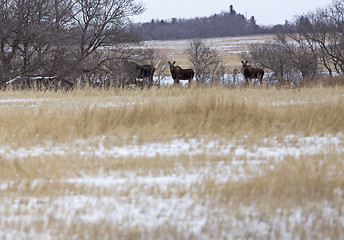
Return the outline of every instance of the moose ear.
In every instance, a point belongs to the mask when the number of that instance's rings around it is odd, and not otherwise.
[[[248,63],[247,59],[246,61],[246,65]]]
[[[244,61],[241,60],[241,63],[244,64]]]
[[[177,62],[175,61],[172,63],[175,64]]]

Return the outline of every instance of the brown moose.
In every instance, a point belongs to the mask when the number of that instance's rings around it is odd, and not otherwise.
[[[137,84],[136,78],[137,79],[143,79],[142,85],[146,85],[149,87],[153,86],[153,76],[155,71],[155,67],[151,65],[144,65],[138,64],[134,62],[128,61],[127,60],[124,62],[126,71],[129,78],[129,83],[133,83]]]
[[[172,76],[173,79],[175,84],[178,84],[179,82],[179,80],[189,80],[189,85],[193,78],[195,73],[193,69],[183,69],[179,66],[177,66],[173,65],[177,62],[174,61],[172,64],[169,60],[168,62],[170,66],[170,69]]]
[[[247,84],[253,80],[251,79],[257,79],[261,82],[259,83],[262,84],[262,80],[264,75],[264,70],[261,68],[255,68],[250,65],[248,65],[248,61],[240,61],[242,62],[243,74],[245,78],[246,84]]]

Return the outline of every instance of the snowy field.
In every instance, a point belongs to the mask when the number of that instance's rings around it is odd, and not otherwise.
[[[241,63],[240,60],[242,60],[240,56],[243,53],[248,52],[252,44],[264,43],[273,39],[275,37],[272,35],[254,35],[252,36],[228,37],[217,38],[213,38],[205,39],[207,45],[212,49],[217,51],[226,66],[232,71],[233,69],[241,67]],[[176,61],[176,65],[178,65],[184,68],[191,67],[188,58],[188,49],[190,45],[190,40],[175,40],[171,41],[144,41],[142,46],[138,48],[148,48],[155,49],[162,53],[166,56],[169,61]]]
[[[299,138],[295,136],[289,136],[284,139],[267,139],[253,146],[246,146],[235,140],[228,142],[220,140],[194,139],[176,139],[170,142],[162,142],[139,144],[134,142],[121,146],[106,144],[112,140],[101,137],[89,140],[78,140],[74,142],[57,146],[53,143],[25,148],[14,149],[2,144],[0,155],[9,161],[14,158],[37,157],[41,158],[68,155],[72,151],[81,158],[102,160],[109,157],[113,160],[127,158],[145,158],[145,162],[157,157],[176,163],[167,171],[157,169],[142,173],[139,169],[114,171],[103,173],[100,167],[97,174],[90,176],[86,174],[65,179],[37,179],[19,182],[1,181],[0,190],[4,192],[28,187],[34,192],[55,181],[72,184],[77,188],[90,190],[81,196],[70,191],[63,196],[55,197],[8,196],[2,198],[0,210],[0,239],[56,239],[55,224],[64,226],[58,238],[68,235],[69,227],[77,223],[88,225],[102,225],[125,232],[135,228],[145,233],[143,239],[153,239],[155,232],[167,225],[175,228],[168,238],[214,239],[218,237],[225,239],[269,238],[282,239],[305,239],[294,230],[306,221],[304,228],[306,239],[315,239],[311,229],[319,224],[318,218],[312,214],[321,214],[323,222],[344,228],[344,217],[341,209],[333,208],[331,202],[322,202],[301,208],[297,207],[287,210],[279,209],[262,218],[262,213],[253,206],[242,206],[234,211],[231,206],[218,208],[214,204],[211,198],[200,201],[195,191],[202,191],[202,184],[212,180],[215,185],[238,181],[244,181],[265,169],[266,165],[273,166],[286,158],[322,154],[337,154],[343,156],[344,152],[343,136],[316,136]],[[191,167],[179,162],[177,157],[182,155],[193,162]],[[51,230],[43,232],[29,226],[36,222],[42,224],[42,228]],[[343,189],[336,188],[335,193],[340,200],[343,196]],[[279,229],[278,236],[270,236],[271,232],[275,228]],[[197,156],[203,156],[201,163],[197,162]],[[111,233],[103,238],[101,239],[111,239]],[[80,235],[75,237],[71,236],[70,239],[79,239]],[[86,239],[94,239],[86,235]]]
[[[249,50],[249,45],[257,43],[264,43],[268,40],[270,40],[274,37],[271,35],[255,35],[253,36],[227,37],[206,39],[206,41],[210,47],[219,51],[221,55],[237,53],[241,53]],[[185,54],[186,50],[189,46],[190,40],[175,40],[171,41],[165,40],[167,41],[147,41],[143,42],[144,46],[147,47],[162,50],[169,50],[173,51],[173,53],[177,55],[181,55]]]
[[[297,172],[304,166],[304,174],[308,174],[309,161],[317,162],[314,166],[323,167],[328,173],[327,177],[340,174],[344,177],[344,169],[334,169],[344,156],[344,137],[342,133],[334,134],[305,136],[291,135],[253,140],[248,137],[238,138],[217,138],[213,136],[192,137],[186,136],[176,136],[171,140],[144,142],[135,137],[128,139],[102,135],[89,138],[70,139],[64,143],[58,143],[47,141],[28,146],[16,146],[12,143],[2,142],[0,146],[0,159],[3,167],[13,163],[17,171],[23,175],[14,177],[2,176],[0,183],[1,202],[0,209],[0,239],[259,239],[330,239],[334,236],[344,238],[344,223],[343,186],[334,187],[331,193],[332,199],[313,200],[307,196],[308,201],[297,201],[290,203],[284,199],[276,203],[270,192],[254,194],[255,188],[254,183],[263,181],[273,170],[288,166]],[[20,99],[0,99],[0,109],[4,110],[12,106],[38,109],[47,102],[53,102],[58,100],[42,98]],[[117,102],[117,105],[113,103],[90,106],[97,108],[110,108],[138,102]],[[253,188],[247,191],[248,202],[237,196],[245,195],[238,186],[248,187],[252,183]],[[284,106],[287,102],[271,103]],[[271,180],[279,177],[273,174]],[[305,161],[305,165],[296,164]]]
[[[255,206],[242,206],[234,211],[230,206],[217,208],[211,198],[199,200],[197,191],[202,191],[202,185],[212,180],[215,185],[238,181],[245,181],[265,169],[268,164],[271,168],[279,162],[291,157],[298,159],[302,156],[337,154],[343,156],[344,152],[344,139],[342,135],[336,136],[318,136],[304,137],[288,136],[284,139],[266,139],[252,146],[241,145],[239,140],[234,141],[199,139],[176,139],[172,141],[139,144],[135,142],[121,146],[110,145],[111,139],[102,137],[86,140],[80,139],[72,143],[57,145],[52,143],[16,149],[2,144],[0,151],[1,158],[7,159],[35,157],[42,159],[46,157],[67,156],[72,152],[85,159],[97,159],[100,163],[103,159],[110,158],[114,161],[127,158],[145,158],[144,162],[157,158],[176,162],[168,171],[164,168],[145,171],[128,169],[103,173],[101,168],[97,169],[98,173],[92,176],[85,174],[65,179],[34,179],[30,181],[1,181],[0,191],[9,193],[13,189],[28,188],[35,192],[47,185],[53,185],[54,181],[67,184],[73,184],[75,188],[91,189],[82,195],[66,192],[64,196],[52,197],[48,196],[40,197],[23,196],[9,197],[3,196],[0,208],[0,239],[56,239],[56,223],[59,230],[64,225],[58,235],[58,240],[68,235],[69,227],[77,223],[88,225],[102,225],[126,232],[135,228],[145,233],[143,239],[153,239],[155,232],[167,225],[176,229],[165,238],[214,239],[218,237],[225,239],[268,239],[305,239],[296,232],[300,224],[307,222],[303,230],[307,239],[313,239],[312,228],[320,224],[318,218],[312,214],[321,214],[323,222],[344,228],[344,217],[342,213],[344,206],[340,209],[334,208],[331,202],[322,202],[303,207],[296,207],[288,210],[278,209],[263,218],[259,209],[255,210]],[[179,162],[178,155],[190,160],[192,166],[185,166],[185,162]],[[43,229],[50,229],[46,231],[29,227],[34,223],[41,223]],[[343,196],[343,189],[336,188],[335,193],[340,200]],[[271,230],[279,229],[278,236],[271,236]],[[110,234],[101,239],[112,239]],[[202,156],[201,162],[197,162],[198,156]],[[80,239],[77,235],[68,239]],[[94,237],[85,235],[88,240]]]

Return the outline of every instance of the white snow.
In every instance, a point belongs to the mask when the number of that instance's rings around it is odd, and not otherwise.
[[[222,239],[275,239],[310,239],[326,237],[312,235],[314,228],[318,227],[317,216],[321,215],[324,222],[330,226],[338,225],[344,229],[344,207],[336,208],[332,202],[324,201],[286,210],[282,208],[266,215],[253,206],[238,206],[233,213],[233,206],[228,206],[228,211],[215,207],[210,199],[203,201],[198,201],[196,191],[204,191],[204,183],[210,180],[217,184],[249,180],[252,173],[257,174],[268,164],[282,161],[289,156],[297,158],[319,154],[333,154],[344,155],[344,136],[340,134],[320,136],[304,136],[290,135],[283,138],[266,138],[253,144],[245,144],[249,137],[242,139],[224,139],[205,136],[198,138],[184,138],[176,136],[173,140],[140,143],[135,139],[122,141],[122,144],[114,144],[120,142],[115,136],[100,136],[90,139],[79,139],[64,143],[47,142],[43,144],[16,148],[6,143],[0,143],[0,159],[11,161],[16,158],[23,159],[29,157],[64,156],[72,152],[86,159],[100,159],[110,158],[114,161],[121,158],[134,158],[175,157],[176,159],[173,172],[157,171],[142,174],[138,171],[127,169],[114,170],[105,174],[100,168],[95,175],[84,174],[80,170],[80,176],[56,179],[39,178],[20,181],[0,179],[0,192],[11,192],[29,185],[31,191],[38,191],[43,186],[53,186],[58,183],[71,184],[77,189],[91,189],[83,195],[68,191],[62,196],[41,197],[24,196],[2,196],[0,207],[0,239],[55,239],[56,229],[62,229],[58,236],[68,236],[69,227],[76,223],[82,223],[89,226],[96,225],[112,226],[124,232],[133,227],[147,233],[146,239],[154,239],[154,232],[169,224],[174,226],[182,238],[213,239],[212,231],[221,231],[215,235]],[[40,105],[46,99],[1,99],[0,104],[4,105],[12,103]],[[131,105],[136,103],[120,103],[116,101],[104,104],[92,105],[90,107],[117,107],[123,104]],[[186,156],[193,160],[187,168],[178,161],[178,156]],[[334,189],[335,202],[343,198],[343,188],[338,187]],[[304,237],[295,235],[295,230],[303,223]],[[33,223],[40,223],[45,231],[40,232],[37,228],[31,227]],[[271,229],[279,229],[278,237],[270,235]],[[198,163],[197,158],[202,155],[209,159]],[[69,239],[77,239],[77,236],[70,236]],[[175,235],[165,237],[174,239]]]
[[[287,155],[297,157],[301,155],[306,155],[323,153],[326,154],[330,152],[339,154],[344,152],[343,136],[339,135],[299,137],[294,135],[290,135],[279,141],[275,138],[271,139],[265,139],[259,144],[247,146],[242,145],[235,140],[231,141],[227,141],[223,139],[213,140],[189,138],[188,140],[183,138],[170,141],[139,144],[134,142],[121,146],[107,146],[105,143],[107,137],[103,136],[87,140],[81,139],[77,140],[73,143],[63,144],[57,144],[50,141],[44,145],[26,147],[14,148],[3,143],[0,147],[0,156],[7,158],[19,157],[22,158],[31,156],[58,155],[64,155],[72,149],[73,149],[83,156],[110,157],[144,157],[169,156],[206,154],[210,155],[225,156],[231,155],[235,158],[245,157],[250,159],[273,158],[277,160],[281,159]],[[89,144],[89,142],[95,142],[99,144]]]

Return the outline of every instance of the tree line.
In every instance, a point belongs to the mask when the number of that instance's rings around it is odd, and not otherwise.
[[[262,34],[275,32],[279,29],[284,27],[284,25],[278,25],[270,27],[262,26],[257,25],[255,17],[253,16],[248,19],[242,14],[235,11],[233,5],[231,5],[228,11],[224,11],[218,14],[215,14],[209,17],[205,17],[188,19],[181,19],[173,18],[170,20],[153,20],[150,22],[137,24],[136,27],[142,37],[142,40],[172,40],[183,39],[204,38],[208,38],[232,36],[239,36],[253,34]]]

